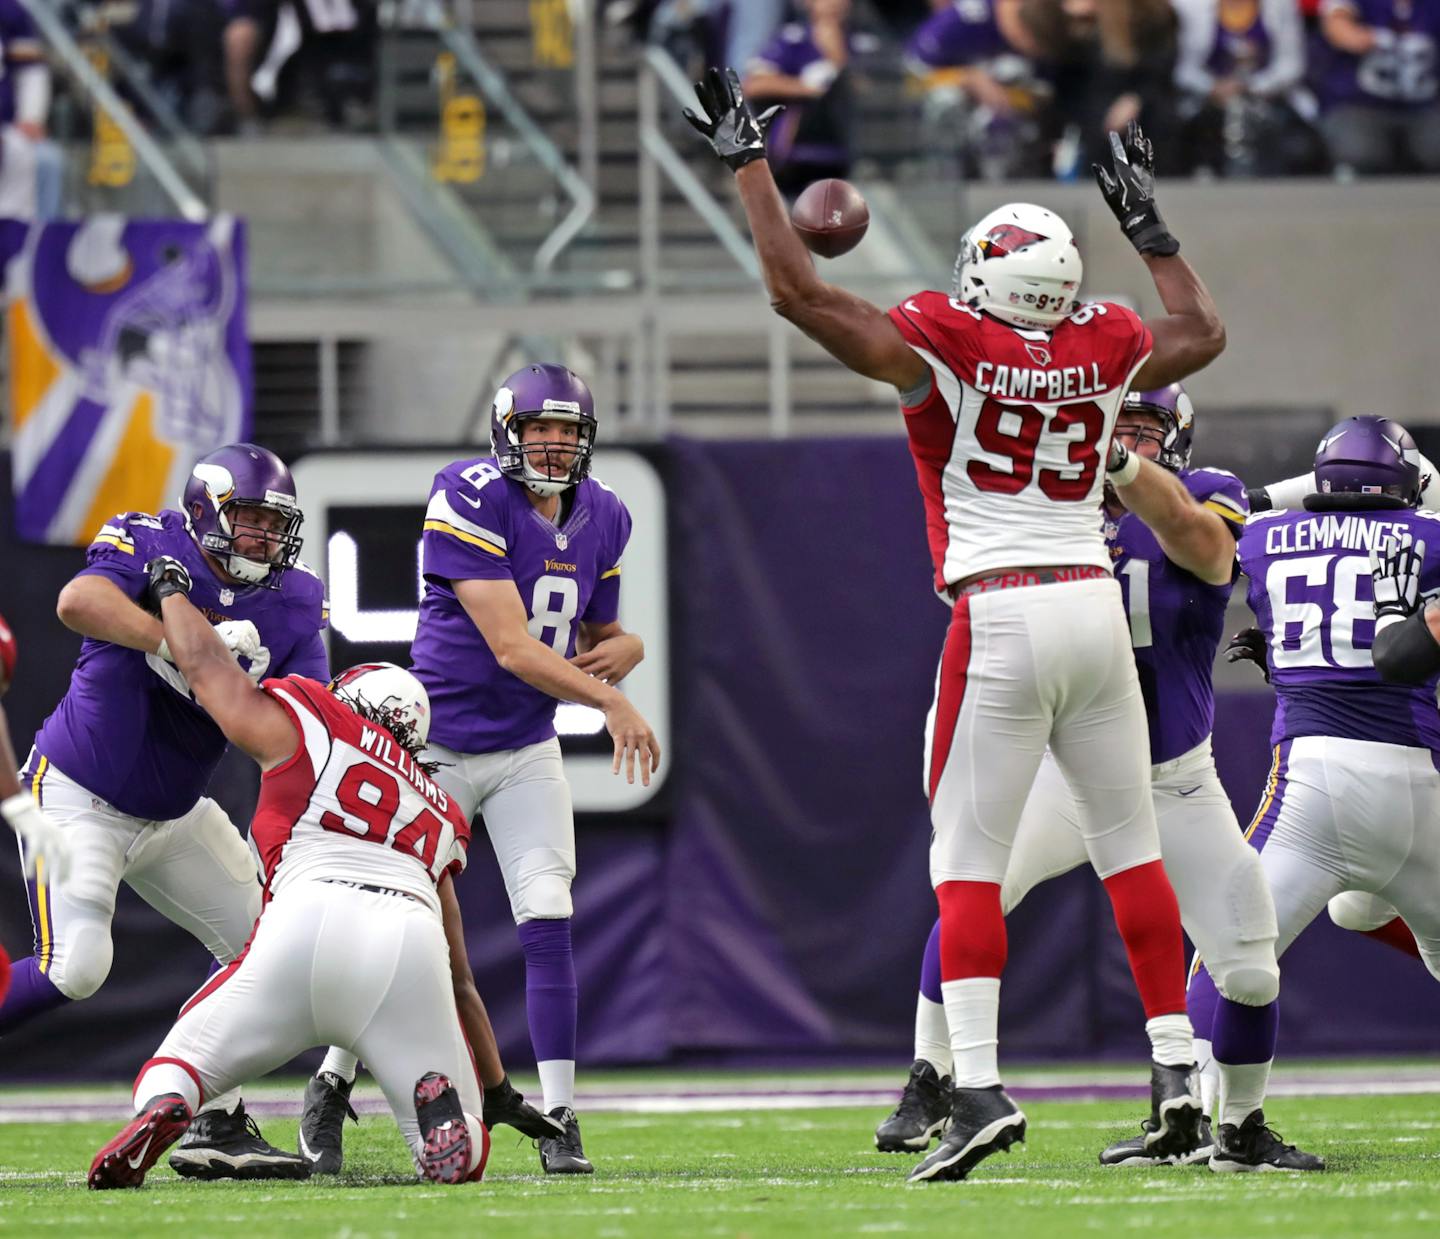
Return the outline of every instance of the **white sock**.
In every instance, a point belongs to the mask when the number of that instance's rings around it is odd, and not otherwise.
[[[1218,1064],[1219,1073],[1223,1080],[1224,1096],[1221,1122],[1239,1127],[1251,1113],[1262,1108],[1268,1083],[1271,1061],[1256,1064]]]
[[[158,1063],[145,1069],[136,1081],[133,1097],[134,1108],[137,1113],[152,1099],[169,1094],[177,1094],[183,1097],[193,1111],[197,1108],[199,1100],[199,1090],[191,1074],[175,1063]]]
[[[574,1108],[575,1060],[548,1060],[537,1064],[546,1113],[562,1106]]]
[[[328,1050],[319,1071],[333,1073],[347,1083],[353,1083],[356,1076],[358,1065],[358,1056],[332,1045]]]
[[[949,1030],[953,1062],[954,1083],[956,1087],[977,1088],[991,1087],[1000,1083],[997,1058],[998,1040],[998,1008],[1000,978],[977,977],[942,983],[943,1006]]]
[[[1219,1066],[1214,1059],[1212,1041],[1195,1037],[1194,1044],[1197,1065],[1200,1075],[1202,1110],[1205,1115],[1218,1117],[1220,1113],[1218,1106],[1221,1080]]]
[[[915,1024],[915,1059],[929,1062],[941,1078],[952,1075],[953,1061],[948,1023],[946,1019],[944,1004],[929,1000],[923,993],[918,995]]]
[[[206,1101],[204,1105],[200,1107],[200,1112],[213,1112],[222,1111],[227,1114],[232,1114],[241,1103],[241,1096],[239,1088],[235,1088]]]
[[[1189,1066],[1195,1062],[1193,1031],[1187,1015],[1182,1013],[1156,1017],[1147,1021],[1145,1028],[1151,1042],[1153,1062],[1163,1066]]]

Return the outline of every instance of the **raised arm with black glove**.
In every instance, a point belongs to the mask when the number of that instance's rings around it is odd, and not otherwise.
[[[1141,255],[1171,256],[1179,253],[1179,242],[1169,231],[1159,213],[1154,196],[1154,149],[1138,124],[1131,121],[1123,141],[1115,132],[1109,134],[1111,152],[1110,165],[1094,164],[1092,168],[1105,201],[1119,222],[1124,233]]]
[[[749,163],[765,157],[765,138],[771,124],[784,109],[783,105],[772,106],[757,117],[744,97],[738,75],[734,69],[722,70],[712,67],[695,87],[698,99],[707,114],[703,119],[689,108],[682,109],[684,117],[709,143],[717,156],[734,172]]]

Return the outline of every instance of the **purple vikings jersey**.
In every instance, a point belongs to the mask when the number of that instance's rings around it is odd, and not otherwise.
[[[1269,64],[1272,50],[1272,38],[1264,23],[1261,4],[1256,0],[1247,3],[1243,2],[1236,4],[1220,4],[1217,12],[1214,44],[1205,68],[1217,78],[1252,75]]]
[[[1271,679],[1278,695],[1271,743],[1302,736],[1328,736],[1440,750],[1440,716],[1436,703],[1436,675],[1420,686],[1383,684],[1371,661],[1375,624],[1369,550],[1394,532],[1408,532],[1428,547],[1420,582],[1421,594],[1440,592],[1440,516],[1422,511],[1305,512],[1284,510],[1252,517],[1239,544],[1240,565],[1250,581],[1248,600],[1267,639]]]
[[[908,55],[925,66],[933,68],[968,65],[1011,52],[997,25],[992,0],[956,0],[953,4],[933,14],[919,27],[907,46]]]
[[[618,618],[620,561],[632,528],[629,513],[617,495],[591,476],[562,498],[561,525],[552,524],[535,509],[523,484],[501,474],[493,456],[455,462],[436,475],[424,523],[423,566],[425,586],[412,653],[413,671],[428,691],[432,712],[430,740],[459,752],[473,754],[520,748],[553,737],[556,699],[502,669],[457,597],[451,582],[471,580],[513,580],[527,611],[529,633],[567,658],[575,654],[577,622],[606,624]]]
[[[0,124],[10,124],[16,120],[15,74],[26,66],[43,62],[44,50],[32,18],[19,0],[0,0]]]
[[[44,760],[122,812],[144,819],[167,820],[183,815],[201,798],[227,743],[222,731],[193,699],[178,668],[155,655],[88,638],[84,642],[66,695],[37,733],[35,761]],[[99,575],[115,583],[130,599],[141,603],[147,591],[146,562],[159,555],[173,556],[186,566],[194,583],[189,598],[211,623],[245,619],[254,623],[270,660],[263,666],[240,662],[256,680],[296,674],[324,682],[329,679],[327,655],[319,633],[327,620],[322,582],[300,565],[284,574],[279,589],[226,583],[217,576],[186,529],[181,513],[166,509],[158,517],[134,512],[113,517],[97,534],[80,575]]]
[[[1375,29],[1376,45],[1362,56],[1352,55],[1328,46],[1329,64],[1321,85],[1322,100],[1327,107],[1344,103],[1397,108],[1424,107],[1437,99],[1437,53],[1440,49],[1440,0],[1325,0],[1324,10],[1341,9],[1351,12],[1363,24]]]
[[[1149,726],[1152,764],[1171,760],[1195,748],[1212,732],[1214,711],[1212,669],[1233,584],[1210,585],[1168,560],[1153,532],[1133,513],[1125,513],[1117,523],[1105,522],[1106,537],[1116,576],[1121,584]],[[1181,470],[1177,476],[1200,504],[1217,512],[1238,536],[1248,510],[1244,486],[1236,476],[1219,469]]]

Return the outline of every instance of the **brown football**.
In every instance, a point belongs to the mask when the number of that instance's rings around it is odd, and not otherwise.
[[[815,254],[828,258],[839,256],[853,249],[865,235],[869,221],[868,208],[863,198],[854,187],[844,180],[831,178],[812,183],[798,197],[791,211],[792,223],[805,245]]]

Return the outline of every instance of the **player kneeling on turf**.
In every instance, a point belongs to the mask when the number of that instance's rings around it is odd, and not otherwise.
[[[136,1187],[206,1098],[275,1069],[306,1048],[333,1043],[363,1057],[380,1083],[421,1174],[436,1182],[457,1183],[481,1177],[490,1148],[479,1080],[457,1015],[445,922],[458,924],[451,875],[464,869],[470,825],[416,757],[427,741],[430,707],[425,688],[408,672],[388,664],[362,664],[325,685],[298,675],[267,681],[257,690],[189,599],[190,577],[180,562],[163,556],[147,565],[151,596],[161,610],[167,645],[199,702],[234,744],[255,758],[262,770],[262,789],[251,832],[263,867],[266,902],[247,949],[192,997],[135,1084],[136,1117],[94,1158],[88,1180],[91,1188]]]

